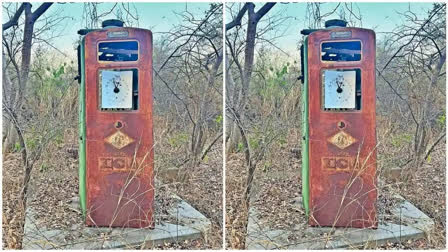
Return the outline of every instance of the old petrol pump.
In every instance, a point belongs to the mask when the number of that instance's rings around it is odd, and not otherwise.
[[[325,23],[326,29],[314,30],[304,30],[300,33],[306,36],[301,50],[303,71],[303,111],[302,187],[304,207],[308,216],[310,225],[317,226],[377,228],[376,200],[377,196],[376,183],[376,171],[375,80],[375,34],[372,30],[346,27],[346,22],[341,20],[330,20]]]
[[[153,176],[153,134],[152,111],[153,100],[152,87],[152,32],[144,29],[123,27],[123,22],[116,20],[103,21],[103,29],[77,31],[83,36],[78,49],[80,93],[79,125],[80,139],[79,166],[79,187],[81,208],[88,226],[124,227],[154,227],[153,214],[154,189]]]

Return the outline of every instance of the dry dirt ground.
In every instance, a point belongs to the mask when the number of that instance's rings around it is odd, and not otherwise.
[[[2,173],[2,182],[3,188],[2,195],[3,199],[2,212],[2,231],[3,249],[7,248],[10,249],[20,249],[22,240],[24,220],[24,214],[23,207],[19,198],[23,177],[22,169],[19,169],[21,162],[20,156],[17,154],[10,154],[3,158]]]
[[[287,228],[306,223],[305,214],[297,205],[301,191],[301,180],[300,176],[301,158],[297,151],[300,147],[300,138],[297,132],[290,132],[288,143],[274,146],[276,153],[269,155],[265,163],[258,164],[256,174],[254,179],[255,187],[251,196],[251,205],[256,207],[261,214],[260,224],[278,228]],[[446,206],[445,197],[445,144],[442,143],[434,153],[431,162],[424,165],[413,178],[407,182],[389,178],[386,167],[379,167],[379,188],[378,211],[386,212],[397,203],[390,195],[398,193],[436,221],[436,225],[433,231],[427,234],[426,239],[387,244],[376,249],[441,249],[445,247],[446,218],[445,213]],[[227,248],[244,249],[245,227],[247,223],[247,211],[243,206],[242,199],[247,173],[244,164],[244,156],[241,152],[228,156],[226,166],[226,226],[227,230],[226,243]],[[378,155],[380,161],[383,149],[382,151],[380,148]]]
[[[33,192],[28,200],[28,204],[38,211],[38,221],[42,226],[62,229],[71,227],[75,225],[79,226],[82,221],[80,210],[72,206],[72,198],[78,195],[78,177],[77,140],[73,136],[65,139],[71,139],[63,144],[50,147],[47,154],[34,168],[32,175],[32,187]],[[159,246],[153,249],[216,249],[222,247],[222,159],[220,149],[215,148],[209,153],[207,162],[189,170],[189,177],[180,181],[173,181],[167,184],[160,180],[156,180],[156,211],[162,211],[171,204],[164,195],[175,193],[185,200],[211,220],[212,224],[211,230],[201,239],[185,241],[180,243],[169,243]],[[20,155],[16,153],[5,155],[3,162],[3,227],[3,249],[20,249],[22,240],[24,219],[24,211],[18,199],[23,177],[21,170]]]

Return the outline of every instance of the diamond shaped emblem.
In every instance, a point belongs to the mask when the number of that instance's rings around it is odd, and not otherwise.
[[[358,141],[350,135],[343,131],[341,131],[339,132],[328,139],[329,142],[341,149],[344,149],[348,147],[354,143]]]
[[[121,149],[130,144],[134,142],[134,139],[125,134],[120,131],[117,131],[105,139],[105,143],[106,142],[110,144],[114,147],[118,149]]]

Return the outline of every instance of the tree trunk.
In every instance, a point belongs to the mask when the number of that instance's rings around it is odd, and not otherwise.
[[[195,126],[195,129],[192,136],[192,143],[193,166],[198,165],[202,160],[201,156],[207,139],[207,134],[203,134],[206,129],[207,109],[212,102],[211,96],[204,95],[200,102],[198,116],[199,117]],[[212,91],[214,84],[216,80],[216,76],[219,70],[222,63],[223,57],[222,50],[221,53],[218,53],[216,60],[212,67],[209,71],[208,76],[208,86],[204,93],[204,94],[208,94]]]
[[[17,115],[21,109],[21,107],[29,76],[31,57],[31,52],[32,42],[34,27],[34,22],[35,22],[33,14],[31,11],[31,4],[25,2],[24,7],[25,15],[25,19],[23,39],[22,53],[20,75],[18,88],[16,88],[14,93],[11,92],[11,100],[9,105],[11,110],[16,111]],[[18,135],[17,134],[16,127],[10,123],[10,124],[7,128],[4,150],[6,152],[11,151],[18,140]],[[3,76],[7,75],[7,74],[4,68]],[[12,91],[12,86],[10,83],[11,91]],[[4,80],[8,80],[6,77]]]
[[[447,52],[443,51],[436,66],[433,68],[431,80],[427,87],[425,98],[421,114],[420,113],[419,123],[416,130],[415,139],[414,152],[415,150],[415,160],[414,160],[411,173],[413,174],[423,163],[425,154],[428,144],[429,140],[428,131],[430,128],[429,116],[432,107],[434,88],[436,84],[439,79],[442,68],[445,63],[446,59],[446,53]]]
[[[9,153],[10,152],[14,150],[15,145],[18,141],[18,135],[16,130],[14,126],[9,120],[5,119],[4,120],[5,128],[6,130],[4,143],[3,148],[3,154]]]
[[[10,152],[13,150],[15,144],[18,140],[17,132],[15,129],[14,125],[10,122],[8,118],[4,117],[2,130],[4,135],[2,140],[3,144],[3,154]],[[5,104],[2,106],[7,106],[11,107],[14,102],[14,92],[12,83],[7,72],[6,65],[6,59],[4,54],[2,55],[3,65],[3,70],[2,74],[3,80],[3,97]],[[9,97],[9,99],[6,98]]]
[[[235,152],[236,149],[241,136],[239,132],[239,129],[237,123],[233,120],[229,120],[229,121],[227,129],[229,140],[226,145],[227,149],[226,153],[229,154]],[[228,67],[228,61],[226,61],[226,82],[229,86],[234,88],[233,90],[232,99],[233,97],[232,104],[229,104],[233,107],[231,108],[236,108],[239,100],[240,95],[241,95],[239,86],[234,84],[233,75],[230,67]]]
[[[21,149],[22,159],[25,171],[22,191],[21,194],[21,199],[25,207],[26,203],[26,196],[28,189],[32,170],[34,163],[29,161],[28,152],[25,142],[24,136],[21,130],[22,126],[18,123],[21,117],[22,108],[22,104],[29,76],[30,68],[34,25],[36,21],[42,14],[46,12],[53,3],[44,3],[39,6],[34,13],[31,10],[32,7],[30,3],[23,3],[11,21],[5,24],[11,23],[11,25],[6,25],[2,26],[4,31],[14,25],[18,25],[17,21],[23,10],[25,14],[25,19],[23,33],[21,63],[20,71],[18,68],[16,73],[19,77],[18,86],[15,90],[15,94],[11,94],[11,99],[15,99],[5,106],[3,103],[3,109],[6,109],[12,121],[8,131],[9,143],[7,144],[15,144],[14,138],[16,133]],[[12,89],[12,83],[10,83],[11,91]],[[3,74],[7,75],[6,70]]]
[[[256,15],[254,11],[255,5],[252,3],[247,4],[248,20],[246,37],[244,69],[243,72],[241,90],[235,87],[234,92],[234,102],[236,99],[236,103],[234,103],[234,109],[238,111],[240,117],[238,122],[234,122],[231,133],[231,138],[227,152],[229,153],[234,152],[238,145],[241,134],[239,134],[239,127],[235,124],[241,123],[245,121],[245,117],[247,104],[247,99],[249,91],[250,84],[253,67],[254,59],[255,43],[256,33],[256,29],[258,21]]]
[[[241,98],[237,107],[240,114],[240,121],[243,122],[245,121],[245,113],[247,100],[249,89],[253,68],[254,58],[255,44],[256,30],[258,21],[254,12],[254,4],[250,4],[248,7],[248,21],[246,37],[245,56],[244,68],[243,75],[243,81],[241,91]]]
[[[241,24],[241,20],[247,10],[248,15],[248,19],[246,35],[246,39],[244,55],[244,68],[241,74],[242,87],[240,91],[235,87],[233,96],[234,100],[233,109],[239,112],[239,122],[234,122],[231,133],[231,139],[228,145],[227,153],[230,153],[234,151],[239,141],[240,135],[236,132],[239,132],[237,124],[242,124],[245,120],[247,104],[247,99],[249,92],[250,83],[253,70],[257,24],[260,20],[276,3],[267,3],[257,12],[254,11],[255,7],[255,3],[248,2],[242,8],[235,19],[226,25],[226,31],[233,28],[235,26]],[[233,81],[230,73],[225,79]],[[227,69],[231,69],[226,67]]]
[[[19,88],[17,89],[15,102],[17,103],[13,105],[12,104],[14,112],[21,108],[22,102],[26,88],[29,76],[31,58],[32,36],[33,38],[34,24],[35,20],[31,11],[31,4],[27,4],[25,7],[25,19],[24,30],[22,51],[21,74],[21,78],[19,84]]]

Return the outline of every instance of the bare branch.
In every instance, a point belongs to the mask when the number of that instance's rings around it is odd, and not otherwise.
[[[46,2],[48,3],[42,3],[44,4],[40,5],[38,9],[32,13],[32,21],[35,22],[43,13],[47,11],[47,9],[54,3],[50,2]]]
[[[10,27],[18,25],[18,20],[22,13],[23,13],[25,5],[27,5],[30,3],[22,3],[21,5],[14,15],[9,21],[2,25],[3,32],[9,29]]]
[[[420,31],[422,31],[427,24],[430,23],[434,16],[436,16],[437,13],[444,8],[445,8],[445,5],[441,5],[438,9],[434,11],[430,17],[420,26],[420,28],[416,31],[408,42],[400,46],[396,52],[394,54],[388,61],[382,69],[381,71],[384,71],[392,61],[398,54],[401,50],[412,43],[415,37],[417,37],[418,34],[419,36]]]
[[[431,146],[427,151],[423,160],[426,160],[437,145],[441,140],[445,138],[446,134],[446,131],[443,131],[438,138]]]
[[[214,140],[208,145],[210,146],[207,146],[203,152],[203,154],[201,156],[201,160],[203,160],[212,147],[217,141],[218,140],[222,137],[223,133],[223,131],[220,131],[216,136]]]
[[[271,8],[277,3],[275,2],[269,2],[271,3],[266,3],[259,11],[255,13],[255,18],[257,21],[258,22],[264,15],[268,13]]]
[[[220,7],[216,8],[209,13],[193,32],[189,38],[182,44],[177,47],[170,55],[161,66],[158,70],[160,72],[172,57],[176,54],[179,49],[188,44],[195,34],[200,30],[201,26],[205,24],[213,15],[219,8]]]
[[[248,5],[252,4],[253,6],[253,3],[245,3],[243,7],[239,12],[237,16],[236,16],[234,20],[233,20],[227,24],[226,25],[226,31],[231,29],[236,26],[240,26],[241,25],[241,21],[244,15],[248,8]]]

